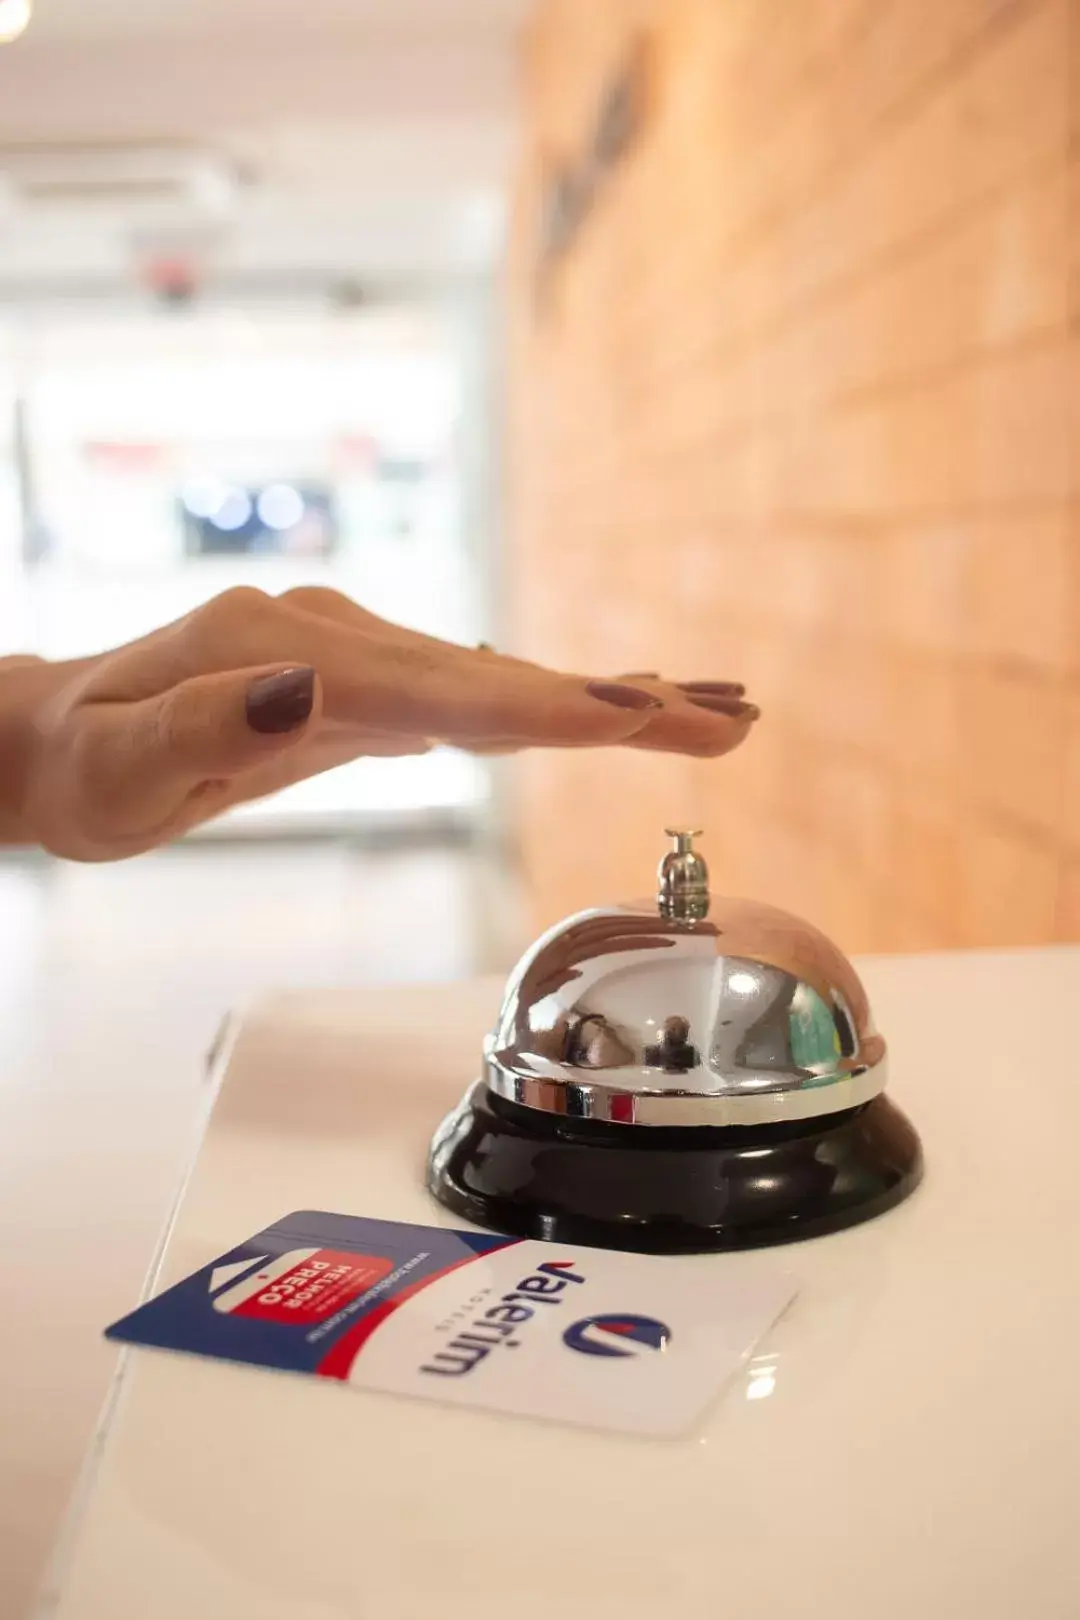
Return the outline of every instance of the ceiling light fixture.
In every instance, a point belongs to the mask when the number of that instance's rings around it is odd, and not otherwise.
[[[32,0],[0,0],[0,45],[10,43],[20,37],[29,25],[32,15]]]

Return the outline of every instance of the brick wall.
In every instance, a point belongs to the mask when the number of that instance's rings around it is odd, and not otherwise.
[[[746,678],[766,714],[743,752],[715,764],[632,755],[535,756],[523,762],[519,812],[537,924],[580,904],[647,891],[667,820],[684,817],[706,827],[717,887],[766,897],[809,915],[851,949],[898,949],[1080,938],[1080,543],[1075,494],[1080,167],[1077,163],[1079,0],[546,0],[527,39],[524,68],[527,137],[518,179],[511,259],[511,489],[517,647],[554,665],[610,671],[660,666],[673,678]],[[639,23],[651,49],[650,112],[636,145],[602,190],[538,306],[533,294],[540,181],[552,159],[582,147],[604,82]]]

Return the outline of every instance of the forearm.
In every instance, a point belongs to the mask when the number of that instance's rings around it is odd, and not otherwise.
[[[35,844],[39,839],[28,812],[29,785],[43,716],[82,663],[50,663],[37,657],[0,657],[0,845]]]

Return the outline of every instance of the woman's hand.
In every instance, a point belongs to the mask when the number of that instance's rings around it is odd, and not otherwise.
[[[615,682],[553,672],[491,652],[461,648],[388,624],[331,590],[294,590],[277,599],[243,587],[221,595],[185,618],[117,651],[64,666],[16,660],[0,668],[0,834],[41,844],[56,854],[85,861],[118,858],[150,849],[230,807],[363,755],[418,755],[441,741],[475,752],[507,752],[531,746],[571,747],[622,744],[710,757],[726,753],[743,741],[758,713],[732,682],[668,685],[652,674]]]

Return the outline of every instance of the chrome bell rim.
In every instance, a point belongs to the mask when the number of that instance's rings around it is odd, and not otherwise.
[[[670,1088],[622,1088],[616,1078],[603,1083],[526,1073],[503,1066],[488,1050],[485,1059],[485,1080],[490,1091],[505,1100],[550,1115],[618,1124],[669,1127],[753,1127],[820,1118],[866,1104],[887,1089],[887,1059],[828,1078],[816,1077],[805,1085],[741,1095]]]

